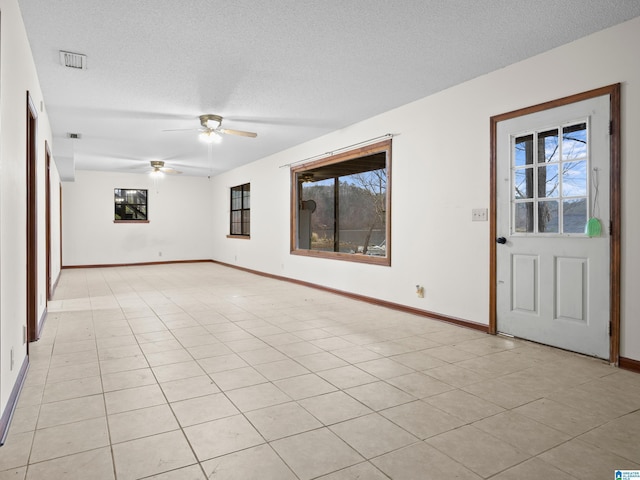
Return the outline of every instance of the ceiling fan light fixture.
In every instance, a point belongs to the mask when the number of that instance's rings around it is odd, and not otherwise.
[[[199,134],[199,139],[204,142],[207,143],[219,143],[222,141],[222,137],[216,132],[210,129],[205,131],[204,131]]]
[[[161,169],[157,167],[152,171],[151,170],[150,175],[154,178],[159,178],[164,176],[164,174]]]

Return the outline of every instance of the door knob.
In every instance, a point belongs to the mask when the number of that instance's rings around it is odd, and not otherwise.
[[[507,239],[504,237],[498,237],[496,240],[497,243],[500,244],[505,244],[507,243]]]

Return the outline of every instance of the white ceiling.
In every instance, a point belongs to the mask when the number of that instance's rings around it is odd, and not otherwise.
[[[136,172],[145,172],[150,160],[160,159],[187,175],[213,175],[285,149],[640,15],[639,0],[274,0],[267,1],[247,0],[19,0],[53,132],[53,153],[64,179],[73,179],[73,169]],[[166,129],[199,128],[198,115],[210,112],[224,117],[223,127],[258,132],[256,139],[226,135],[222,143],[210,147],[198,141],[196,131],[162,132]],[[59,49],[88,55],[88,70],[71,70],[60,65]],[[81,140],[67,140],[67,132],[81,133]]]

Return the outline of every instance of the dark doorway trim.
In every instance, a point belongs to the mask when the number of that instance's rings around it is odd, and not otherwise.
[[[51,246],[51,151],[48,143],[45,139],[45,166],[46,170],[45,187],[45,225],[46,235],[45,233],[46,243],[46,299],[47,303],[51,299],[53,290],[52,287]]]
[[[496,174],[497,164],[497,124],[506,120],[606,95],[610,96],[610,118],[611,122],[610,135],[610,238],[610,362],[617,365],[619,361],[620,345],[621,287],[620,283],[621,265],[621,120],[620,110],[621,106],[621,84],[617,83],[537,105],[494,116],[490,120],[490,266],[489,333],[497,334],[497,254],[496,250],[497,224]]]
[[[27,90],[26,120],[26,201],[27,226],[26,237],[26,299],[27,303],[26,308],[27,342],[38,340],[38,320],[37,316],[38,298],[37,225],[37,110],[29,92]]]

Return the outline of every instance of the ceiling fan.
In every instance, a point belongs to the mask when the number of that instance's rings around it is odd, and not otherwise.
[[[163,174],[181,174],[182,172],[169,167],[164,166],[165,162],[160,160],[153,160],[149,162],[152,168],[151,175],[156,175],[160,176]]]
[[[204,114],[199,116],[201,127],[197,129],[186,129],[164,130],[165,131],[173,131],[196,130],[200,132],[199,137],[201,140],[207,143],[219,143],[222,139],[221,134],[228,134],[253,138],[257,137],[257,133],[230,129],[221,128],[223,117],[213,114]]]

